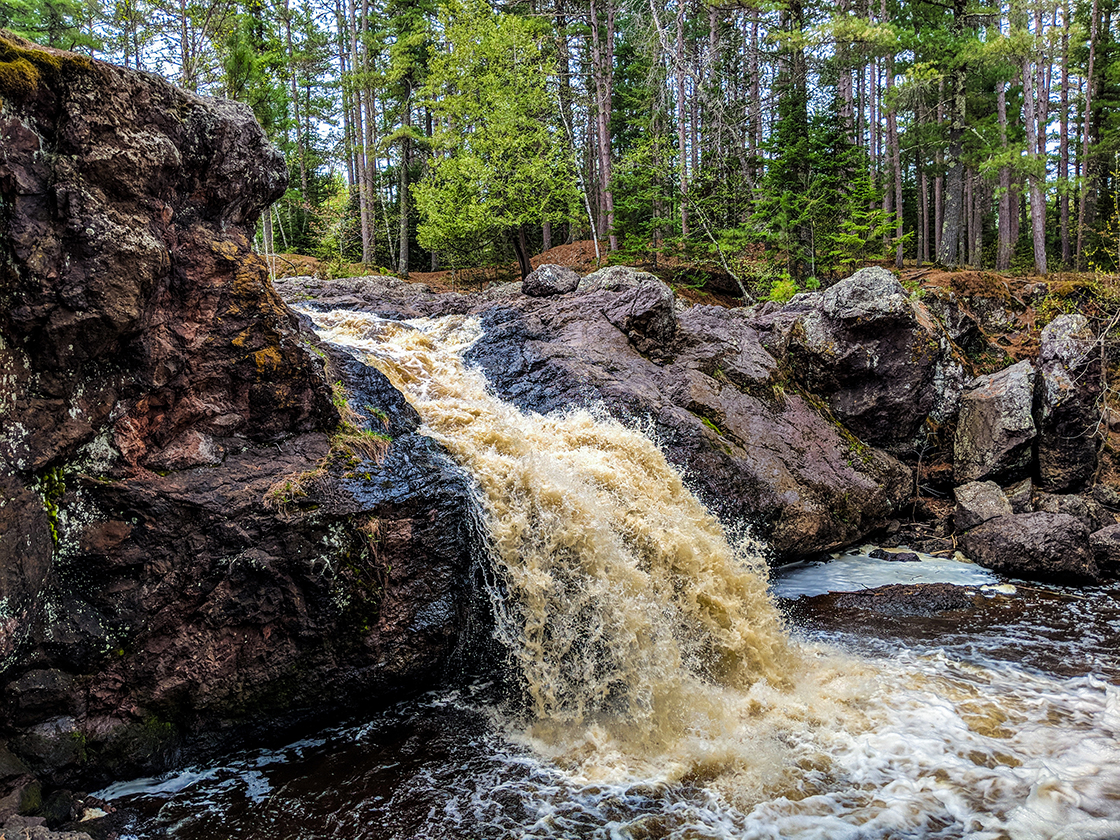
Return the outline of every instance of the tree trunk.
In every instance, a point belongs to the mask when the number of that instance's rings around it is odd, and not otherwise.
[[[1045,250],[1045,214],[1046,208],[1039,176],[1033,166],[1028,172],[1028,182],[1033,250],[1036,271],[1041,275],[1047,275],[1047,258]],[[1028,162],[1033,163],[1040,159],[1040,140],[1038,132],[1036,93],[1038,80],[1035,75],[1039,68],[1036,63],[1033,73],[1030,58],[1025,58],[1022,63],[1022,73],[1024,96],[1024,120],[1027,137]]]
[[[1060,76],[1058,192],[1061,259],[1064,267],[1070,266],[1072,258],[1069,225],[1070,217],[1069,172],[1070,157],[1069,152],[1069,75],[1068,71],[1070,10],[1068,1],[1062,6],[1062,25],[1061,48],[1062,52]]]
[[[681,229],[682,238],[687,238],[689,234],[688,203],[687,133],[685,79],[684,10],[684,0],[678,0],[676,27],[675,80],[676,84],[677,100],[678,155]]]
[[[919,265],[930,260],[930,212],[929,203],[930,195],[928,174],[923,167],[921,174],[921,222],[921,235]]]
[[[521,278],[525,279],[532,271],[530,260],[528,254],[528,247],[525,226],[521,225],[511,237],[512,242],[518,262],[521,274]]]
[[[299,100],[296,66],[291,29],[291,21],[290,0],[284,0],[283,11],[283,16],[287,54],[289,81],[289,92],[291,96],[293,113],[293,119],[296,135],[297,159],[300,174],[301,194],[302,203],[306,204],[309,200],[309,190],[304,139]]]
[[[1082,144],[1080,162],[1083,174],[1079,199],[1078,224],[1076,247],[1076,265],[1078,269],[1084,268],[1084,240],[1086,227],[1089,223],[1090,207],[1089,196],[1095,187],[1091,182],[1094,168],[1090,166],[1089,157],[1093,95],[1095,83],[1095,61],[1099,27],[1100,12],[1098,0],[1092,0],[1090,15],[1090,33],[1085,92],[1085,104],[1082,131]]]
[[[997,270],[1005,271],[1010,268],[1013,243],[1012,234],[1011,172],[1009,167],[1003,165],[999,170],[999,185],[1000,193],[998,209],[998,223]],[[1006,154],[1008,146],[1007,133],[1008,124],[1006,94],[1007,83],[1001,81],[997,96],[997,109],[1002,149]]]
[[[611,186],[612,168],[609,125],[612,111],[615,26],[617,11],[614,0],[591,0],[590,7],[591,26],[592,68],[594,77],[596,108],[596,136],[600,185],[600,202],[605,225],[609,233],[609,250],[617,250],[618,244],[615,228],[613,190]],[[600,3],[605,3],[605,23],[599,19]]]
[[[965,111],[965,71],[963,67],[953,69],[951,81],[953,93],[950,103],[950,121],[948,149],[949,167],[945,180],[945,197],[938,254],[938,261],[947,268],[956,268],[961,264],[963,245],[965,203],[964,198],[964,166],[962,161]]]
[[[407,277],[409,272],[409,172],[411,141],[408,131],[411,127],[411,106],[406,102],[403,118],[403,123],[405,131],[401,138],[401,146],[398,185],[399,221],[398,274],[403,277]]]
[[[898,134],[896,109],[892,106],[887,113],[887,140],[889,148],[893,173],[894,205],[896,224],[895,266],[899,269],[903,268],[904,254],[903,238],[904,230],[903,201],[903,189],[900,142]],[[893,86],[894,66],[893,58],[888,58],[886,69],[886,92],[888,97]]]

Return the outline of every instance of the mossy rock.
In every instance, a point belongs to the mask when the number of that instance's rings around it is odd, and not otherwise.
[[[87,57],[43,48],[21,38],[6,30],[0,30],[0,97],[6,97],[21,102],[33,97],[39,90],[43,82],[54,82],[62,78],[65,72],[77,69],[89,69],[93,62]]]

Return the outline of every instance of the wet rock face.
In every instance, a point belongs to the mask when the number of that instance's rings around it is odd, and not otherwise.
[[[285,166],[245,106],[191,95],[155,78],[0,37],[0,72],[13,61],[36,70],[18,90],[0,73],[0,729],[29,771],[56,782],[148,770],[185,753],[356,706],[440,679],[468,624],[467,571],[474,548],[467,480],[431,441],[416,434],[416,415],[380,374],[349,358],[335,358],[300,330],[299,318],[278,297],[248,240],[257,215],[285,189]],[[330,384],[338,380],[356,405],[342,426]],[[379,444],[363,444],[362,430],[386,436]]]

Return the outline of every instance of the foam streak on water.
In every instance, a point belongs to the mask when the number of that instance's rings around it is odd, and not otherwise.
[[[509,733],[567,774],[563,797],[592,811],[637,789],[660,789],[656,831],[641,826],[655,817],[645,813],[612,820],[611,836],[730,837],[841,837],[1120,838],[1120,759],[1117,688],[1092,678],[1069,681],[902,652],[890,662],[869,662],[790,640],[768,595],[760,561],[741,544],[731,544],[647,436],[583,409],[558,416],[526,414],[494,397],[480,374],[465,367],[459,354],[480,336],[477,322],[459,316],[405,325],[342,312],[313,315],[328,340],[348,346],[387,374],[420,412],[426,428],[478,480],[502,590],[495,595],[499,632],[521,677],[529,712]],[[524,836],[564,836],[546,821],[523,826]]]

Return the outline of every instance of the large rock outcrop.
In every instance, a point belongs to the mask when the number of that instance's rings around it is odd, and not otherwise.
[[[501,397],[525,410],[546,413],[575,406],[599,404],[624,421],[649,424],[669,459],[684,471],[691,487],[726,523],[752,522],[781,556],[801,556],[851,543],[885,523],[912,491],[911,472],[889,455],[858,440],[829,411],[827,404],[784,379],[779,362],[762,346],[748,311],[696,305],[679,311],[671,291],[651,274],[614,266],[584,277],[576,293],[544,298],[495,293],[492,297],[434,294],[377,277],[328,283],[283,281],[279,288],[288,295],[313,297],[321,307],[356,306],[391,318],[473,312],[483,320],[484,334],[468,353],[468,359],[481,367]]]
[[[963,379],[963,364],[944,328],[919,301],[912,300],[897,279],[884,268],[865,268],[817,295],[795,302],[796,319],[790,324],[786,348],[795,378],[808,390],[823,397],[836,417],[865,442],[901,454],[909,452],[927,418],[942,424],[954,414]]]
[[[1064,492],[1080,489],[1091,479],[1097,467],[1097,452],[1105,429],[1100,402],[1102,391],[1101,351],[1087,317],[1080,315],[1061,315],[1042,330],[1034,412],[1038,429],[1037,454],[1040,487],[1049,492]]]
[[[329,385],[323,362],[330,350],[315,346],[273,289],[249,239],[257,215],[286,188],[286,166],[244,105],[190,95],[156,78],[30,45],[0,35],[0,697],[0,737],[31,772],[56,781],[148,769],[180,751],[354,707],[439,679],[467,624],[466,573],[473,545],[465,526],[471,490],[462,474],[430,440],[415,433],[417,420],[380,374],[340,355],[333,364]],[[339,413],[347,389],[360,409]]]
[[[1022,478],[1029,471],[1032,461],[1032,448],[1037,432],[1032,411],[1035,379],[1035,369],[1029,361],[1024,360],[999,372],[978,377],[971,382],[963,393],[954,439],[954,476],[959,483],[990,479],[1010,481]]]

